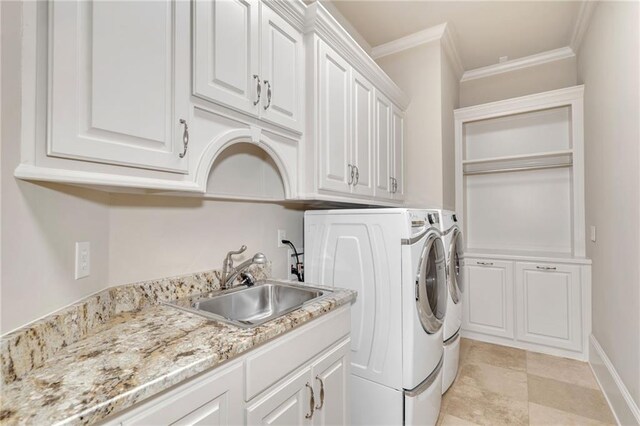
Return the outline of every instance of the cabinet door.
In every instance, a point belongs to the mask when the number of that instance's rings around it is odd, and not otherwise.
[[[355,166],[357,171],[353,186],[353,192],[360,195],[369,196],[373,196],[373,170],[372,166],[373,162],[373,123],[374,89],[371,83],[354,70],[352,70],[352,79],[351,83],[352,91],[352,138],[351,163]]]
[[[350,65],[324,43],[320,41],[319,50],[319,99],[320,103],[319,112],[319,135],[320,167],[319,188],[346,193],[351,192],[349,158],[350,136],[349,86],[350,80]]]
[[[142,406],[127,414],[121,424],[126,426],[131,425],[150,425],[161,424],[184,425],[238,425],[243,423],[243,399],[242,395],[243,373],[243,362],[237,362],[209,375],[186,384],[164,396]]]
[[[311,400],[311,391],[312,387],[311,372],[311,367],[309,366],[296,374],[280,385],[271,390],[264,396],[247,408],[246,424],[253,425],[310,425],[311,421],[305,417],[311,414],[312,409]]]
[[[464,293],[463,314],[463,326],[465,330],[510,338],[514,338],[513,313],[513,262],[501,261],[486,259],[465,259],[465,284],[467,289]]]
[[[53,1],[49,3],[50,34],[49,45],[48,155],[52,156],[175,172],[186,172],[188,164],[187,159],[178,157],[183,149],[182,137],[183,127],[178,120],[189,118],[188,82],[190,6],[188,2],[176,1],[162,2]]]
[[[517,335],[519,340],[567,349],[582,350],[582,325],[580,267],[572,265],[527,263],[517,261],[516,266]]]
[[[394,199],[402,200],[404,197],[403,178],[404,170],[403,148],[404,136],[404,114],[397,107],[393,106],[392,111],[392,136],[393,168],[392,175],[395,181],[395,187],[392,188]]]
[[[392,160],[391,129],[392,125],[391,120],[391,104],[387,98],[376,90],[375,103],[375,162],[376,166],[375,173],[375,196],[378,198],[385,198],[389,199],[393,198],[391,179]]]
[[[276,13],[263,4],[261,30],[262,34],[261,57],[261,77],[263,81],[260,110],[262,118],[273,123],[278,124],[297,131],[302,131],[302,108],[304,97],[302,85],[303,73],[303,45],[302,34],[295,29]]]
[[[349,394],[348,394],[350,374],[349,365],[350,339],[346,339],[320,358],[313,364],[312,369],[316,399],[316,404],[312,422],[317,426],[334,425],[350,425],[350,417]]]
[[[261,80],[259,73],[259,0],[199,0],[193,2],[194,8],[193,95],[257,116],[258,114],[258,84]]]

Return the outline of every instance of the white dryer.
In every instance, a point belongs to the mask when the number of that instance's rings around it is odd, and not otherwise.
[[[380,209],[309,211],[305,212],[305,277],[307,282],[348,288],[358,291],[358,295],[352,309],[351,394],[352,424],[373,425],[423,425],[436,424],[441,400],[443,350],[442,337],[447,296],[444,246],[438,229],[429,224],[426,210]]]
[[[444,210],[430,210],[428,218],[431,224],[439,224],[444,243],[447,268],[447,287],[448,291],[447,304],[443,335],[444,343],[443,385],[442,392],[446,392],[456,378],[459,366],[460,330],[462,322],[462,293],[464,289],[464,284],[462,274],[463,269],[461,264],[464,245],[461,232],[455,212]]]

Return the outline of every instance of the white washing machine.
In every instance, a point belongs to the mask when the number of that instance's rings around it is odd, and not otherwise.
[[[309,211],[305,212],[305,277],[307,282],[353,289],[359,293],[352,309],[351,394],[351,417],[353,424],[370,425],[431,425],[437,422],[441,399],[443,351],[442,336],[447,299],[445,250],[438,227],[429,224],[426,210],[380,209]]]
[[[464,286],[462,274],[463,269],[461,263],[464,245],[461,232],[455,212],[444,210],[431,210],[428,217],[432,224],[439,223],[445,248],[445,253],[447,268],[447,286],[448,292],[446,313],[443,332],[444,346],[444,357],[442,389],[442,393],[447,391],[455,379],[457,374],[459,365],[460,331],[462,320],[462,294]]]

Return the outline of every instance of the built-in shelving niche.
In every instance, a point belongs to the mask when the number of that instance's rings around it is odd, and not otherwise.
[[[206,196],[217,198],[226,198],[271,201],[283,201],[285,197],[285,189],[283,180],[277,165],[268,153],[254,144],[241,142],[231,145],[219,154],[212,165],[207,184]]]
[[[574,144],[572,138],[572,106],[567,104],[553,107],[497,114],[475,120],[471,119],[462,123],[460,170],[464,211],[464,229],[468,251],[527,252],[552,256],[574,256]]]

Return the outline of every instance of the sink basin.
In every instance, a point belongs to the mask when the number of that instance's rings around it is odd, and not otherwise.
[[[239,327],[248,328],[258,326],[319,299],[331,291],[312,287],[268,281],[260,281],[253,286],[236,288],[222,292],[214,296],[202,295],[172,302],[168,304],[212,319],[227,322]]]

